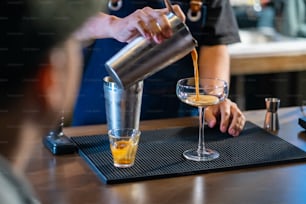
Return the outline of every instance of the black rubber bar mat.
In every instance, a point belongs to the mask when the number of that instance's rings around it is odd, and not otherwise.
[[[280,138],[267,132],[261,128],[247,121],[244,132],[238,137],[232,137],[215,129],[205,128],[205,136],[206,146],[216,150],[220,153],[220,157],[212,161],[204,162],[198,162],[186,160],[182,154],[185,150],[197,147],[198,137],[198,127],[178,128],[173,128],[151,131],[143,131],[141,136],[134,166],[127,168],[117,168],[113,166],[109,143],[107,135],[86,136],[74,137],[71,138],[77,145],[81,156],[102,180],[106,184],[120,183],[152,179],[163,178],[204,173],[257,166],[261,166],[300,161],[306,161],[306,153],[300,149]]]

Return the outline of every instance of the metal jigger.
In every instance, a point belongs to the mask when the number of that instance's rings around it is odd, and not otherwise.
[[[60,123],[57,130],[51,131],[50,131],[48,135],[43,138],[43,143],[47,149],[49,149],[52,153],[53,154],[57,155],[61,154],[65,154],[74,153],[76,150],[76,145],[65,135],[63,131],[64,123],[64,116],[62,116],[61,119]]]
[[[280,99],[276,98],[265,98],[266,108],[267,111],[265,117],[264,125],[264,129],[265,129],[271,132],[275,132],[279,130],[279,123],[278,114],[277,112],[279,108],[280,104]]]

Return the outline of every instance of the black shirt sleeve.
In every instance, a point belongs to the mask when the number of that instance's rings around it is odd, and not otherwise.
[[[230,44],[240,42],[239,32],[238,27],[235,16],[234,16],[232,8],[228,0],[206,0],[207,9],[207,13],[205,25],[202,29],[202,33],[200,38],[196,40],[198,40],[199,45],[209,45]]]

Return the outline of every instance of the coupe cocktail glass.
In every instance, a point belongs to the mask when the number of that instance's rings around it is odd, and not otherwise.
[[[176,93],[179,99],[183,102],[189,105],[193,106],[198,107],[199,113],[199,137],[198,148],[194,149],[186,150],[183,154],[185,158],[190,160],[197,161],[209,161],[215,159],[219,157],[219,153],[216,151],[205,147],[204,134],[205,112],[205,108],[208,106],[215,105],[225,100],[228,95],[228,86],[226,81],[218,79],[210,78],[199,78],[198,87],[196,84],[195,78],[185,78],[178,81],[176,88]]]

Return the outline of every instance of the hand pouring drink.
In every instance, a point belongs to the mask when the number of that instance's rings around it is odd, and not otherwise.
[[[197,43],[192,36],[188,28],[177,16],[170,12],[167,16],[168,19],[172,28],[173,34],[171,37],[160,44],[148,40],[141,36],[135,39],[119,51],[119,52],[106,62],[105,66],[111,78],[122,88],[126,88],[150,76],[182,58],[191,52],[196,47]]]

